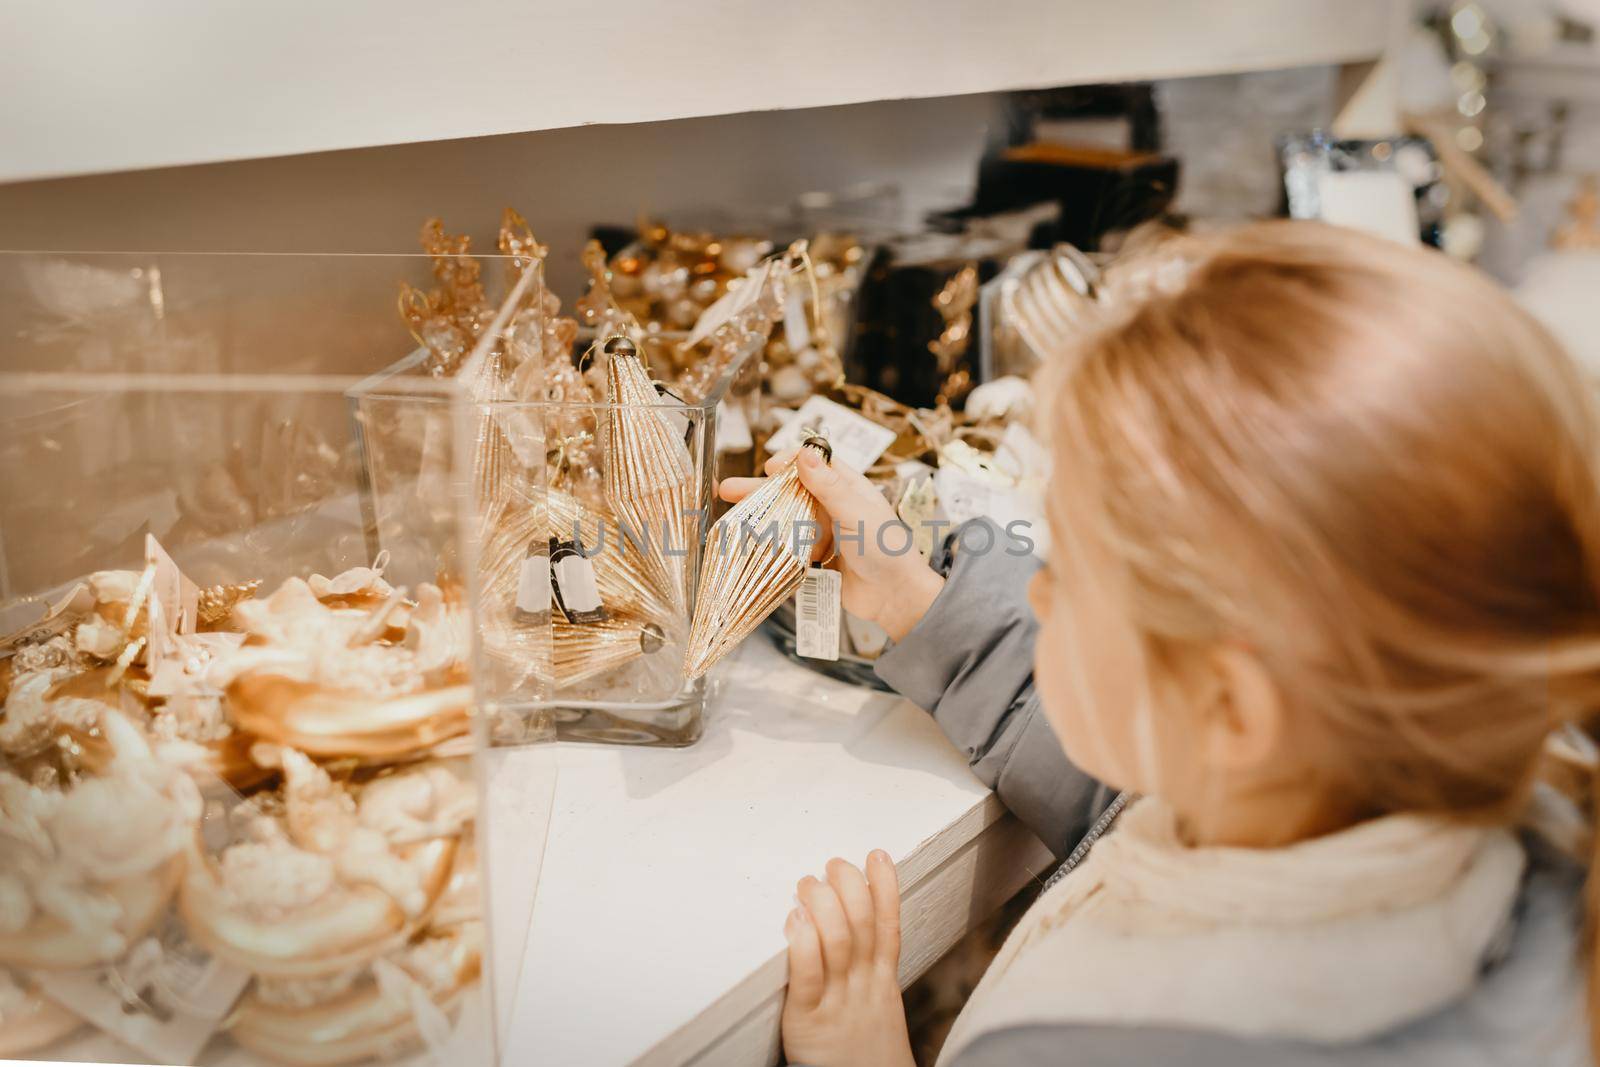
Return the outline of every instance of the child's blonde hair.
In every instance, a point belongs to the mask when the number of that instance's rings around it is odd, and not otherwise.
[[[1210,237],[1177,239],[1127,275],[1105,323],[1063,360],[1054,424],[1058,445],[1097,482],[1109,545],[1126,567],[1135,623],[1153,650],[1242,640],[1260,656],[1296,712],[1324,742],[1307,753],[1327,790],[1363,816],[1403,811],[1507,823],[1522,811],[1551,730],[1600,710],[1600,498],[1596,480],[1597,428],[1588,385],[1549,334],[1489,280],[1439,254],[1320,224],[1273,221]],[[1591,1025],[1600,1057],[1600,970],[1591,962]]]

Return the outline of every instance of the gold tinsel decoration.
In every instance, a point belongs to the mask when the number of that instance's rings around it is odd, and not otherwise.
[[[797,532],[800,523],[811,523],[810,529],[820,533],[824,519],[822,509],[800,482],[797,467],[794,463],[739,502],[713,526],[703,552],[697,598],[686,651],[685,674],[697,678],[746,637],[799,587],[809,563],[809,544],[802,544]],[[812,435],[802,447],[816,448],[831,462],[831,449],[824,439]]]
[[[606,341],[608,403],[600,428],[603,494],[629,543],[626,550],[642,554],[646,568],[673,608],[680,611],[686,603],[688,550],[698,531],[695,512],[698,497],[693,461],[683,434],[661,406],[663,402],[639,358],[634,342],[619,336]]]

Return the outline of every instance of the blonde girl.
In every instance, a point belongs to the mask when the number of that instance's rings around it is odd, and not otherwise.
[[[1593,1064],[1596,989],[1582,866],[1569,853],[1592,838],[1571,794],[1586,795],[1593,750],[1579,729],[1600,705],[1600,520],[1590,388],[1550,337],[1485,277],[1438,254],[1316,224],[1275,222],[1169,245],[1114,292],[1105,320],[1071,352],[1053,353],[1045,388],[1054,467],[1047,504],[1053,546],[1048,567],[958,534],[930,566],[877,552],[871,536],[841,544],[846,607],[884,625],[896,642],[877,668],[888,682],[931,712],[1006,803],[1062,855],[1090,834],[1012,934],[960,1017],[941,1054],[941,1064]],[[863,873],[839,859],[799,884],[800,905],[786,922],[791,974],[782,1032],[789,1061],[822,1067],[911,1063],[898,984],[898,891],[889,857],[875,852]],[[841,525],[895,521],[863,477],[801,456],[802,478]]]

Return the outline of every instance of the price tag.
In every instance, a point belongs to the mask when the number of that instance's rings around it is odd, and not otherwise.
[[[907,481],[896,504],[896,514],[912,532],[912,545],[925,560],[931,560],[937,546],[935,542],[939,527],[935,521],[938,510],[938,497],[934,476],[924,475]]]
[[[784,321],[785,341],[790,351],[798,355],[811,345],[810,327],[807,319],[805,298],[799,286],[795,286],[790,289],[785,300]]]
[[[580,542],[562,541],[552,538],[550,542],[549,579],[555,602],[569,623],[582,624],[604,621],[608,616],[598,590],[593,561],[587,557]]]
[[[776,453],[799,448],[807,433],[820,431],[829,440],[835,459],[858,471],[864,471],[871,467],[896,438],[895,431],[880,425],[844,406],[822,396],[812,396],[782,428],[768,440],[766,446],[769,452]]]
[[[837,571],[814,567],[808,569],[796,595],[796,653],[808,658],[836,661],[840,654],[841,616],[841,575]]]
[[[717,448],[718,452],[742,452],[753,448],[754,443],[749,421],[742,407],[724,400],[719,402],[717,409],[718,419]]]
[[[536,624],[549,621],[552,602],[550,560],[543,542],[535,541],[530,547],[521,565],[515,603],[516,616],[519,622]]]

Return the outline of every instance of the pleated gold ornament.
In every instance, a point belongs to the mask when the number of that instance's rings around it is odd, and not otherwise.
[[[800,481],[797,467],[793,464],[735,505],[713,526],[702,553],[698,593],[686,651],[685,674],[697,678],[744,639],[800,586],[809,563],[809,550],[824,521],[824,512]],[[823,438],[809,436],[802,447],[816,448],[831,462],[831,449]],[[801,528],[809,528],[813,539],[799,537]]]
[[[687,600],[688,549],[698,528],[694,511],[697,499],[692,457],[680,430],[661,406],[662,402],[630,339],[618,336],[606,341],[608,404],[600,429],[603,466],[602,483],[605,497],[627,540],[626,552],[642,554],[646,569],[680,613]]]
[[[609,610],[655,624],[668,634],[682,629],[682,614],[674,611],[669,591],[661,588],[649,570],[646,556],[625,542],[615,517],[604,511],[586,507],[574,495],[553,489],[546,494],[549,537],[571,541],[577,535],[594,562],[597,586],[602,600]]]
[[[570,624],[556,612],[553,617],[529,618],[519,612],[516,601],[522,569],[530,546],[554,538],[568,541],[576,534],[593,556],[596,583],[602,602],[615,619],[630,622],[636,639],[642,627],[649,626],[664,637],[682,629],[681,621],[645,567],[644,557],[636,551],[622,551],[615,521],[607,513],[587,507],[566,492],[551,489],[536,503],[514,502],[501,509],[491,520],[480,551],[480,613],[483,648],[492,657],[559,686],[596,674],[579,661],[584,648],[601,652],[599,670],[609,669],[643,653],[638,639],[629,644],[607,636],[588,644],[579,632],[604,623]],[[548,565],[548,558],[540,552],[534,565]]]
[[[510,501],[493,516],[484,537],[479,557],[481,610],[487,620],[509,619],[514,607],[520,572],[530,544],[550,539],[571,540],[576,535],[593,558],[597,588],[606,608],[655,623],[669,632],[678,624],[669,602],[646,568],[643,556],[635,550],[624,551],[615,519],[606,512],[587,507],[570,494],[551,488],[537,502]]]
[[[550,631],[552,647],[551,667],[557,687],[566,687],[589,679],[626,664],[641,656],[653,654],[665,645],[665,638],[659,627],[636,619],[616,618],[589,624],[568,624],[557,614]]]

